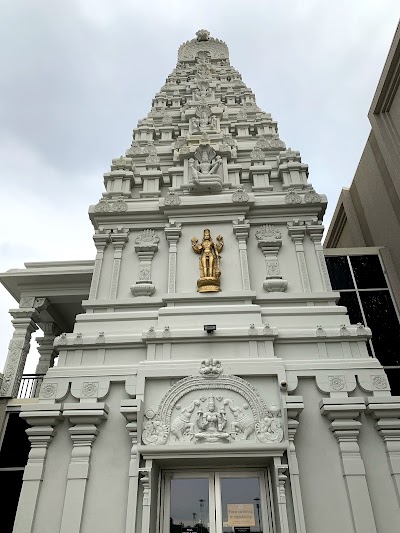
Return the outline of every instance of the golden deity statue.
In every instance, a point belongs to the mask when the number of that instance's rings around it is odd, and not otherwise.
[[[200,244],[195,236],[191,239],[193,251],[200,255],[199,263],[200,277],[197,281],[198,292],[216,292],[220,291],[220,253],[222,250],[224,244],[222,235],[218,235],[216,239],[219,242],[213,242],[209,229],[204,229],[203,238]]]

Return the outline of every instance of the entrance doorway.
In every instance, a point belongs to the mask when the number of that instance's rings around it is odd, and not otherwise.
[[[164,472],[163,497],[163,513],[161,533],[274,533],[274,526],[269,474],[268,470],[247,470],[207,471],[202,470],[179,472]]]

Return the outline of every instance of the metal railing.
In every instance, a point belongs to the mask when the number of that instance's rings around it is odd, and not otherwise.
[[[39,396],[40,388],[43,381],[44,374],[23,374],[22,376],[18,393],[18,398],[34,398]]]

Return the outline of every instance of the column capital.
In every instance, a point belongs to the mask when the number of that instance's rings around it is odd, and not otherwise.
[[[240,217],[235,221],[233,221],[233,231],[238,241],[244,241],[246,242],[249,236],[250,228],[250,224],[248,220],[247,221],[244,217]]]
[[[174,221],[170,221],[172,222],[166,224],[164,230],[167,241],[171,243],[177,243],[182,233],[182,224]]]
[[[96,230],[95,235],[94,233],[93,238],[97,251],[99,252],[103,252],[107,245],[110,241],[110,234],[109,230]]]
[[[115,250],[121,250],[124,248],[125,244],[128,240],[129,236],[129,229],[124,229],[126,228],[119,227],[119,228],[112,230],[109,235],[111,241]]]
[[[313,242],[317,244],[321,243],[321,242],[323,235],[324,229],[325,229],[321,222],[320,224],[314,223],[307,223],[306,225],[306,229],[308,234]]]
[[[302,244],[306,231],[306,226],[304,222],[296,219],[292,221],[287,223],[288,231],[288,232],[292,239],[295,244]]]
[[[326,416],[330,421],[343,420],[353,420],[359,416],[362,412],[366,411],[366,407],[364,398],[324,398],[320,400],[319,406],[321,415]]]

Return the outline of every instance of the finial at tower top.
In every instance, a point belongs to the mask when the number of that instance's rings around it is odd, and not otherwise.
[[[197,40],[198,41],[208,41],[210,36],[210,32],[208,30],[204,29],[201,29],[196,32]]]
[[[211,60],[229,60],[229,51],[227,45],[222,41],[210,36],[210,32],[205,29],[201,29],[196,32],[196,37],[193,39],[182,44],[178,51],[178,61],[186,62],[191,61],[195,61],[198,53],[201,52],[207,52]]]

